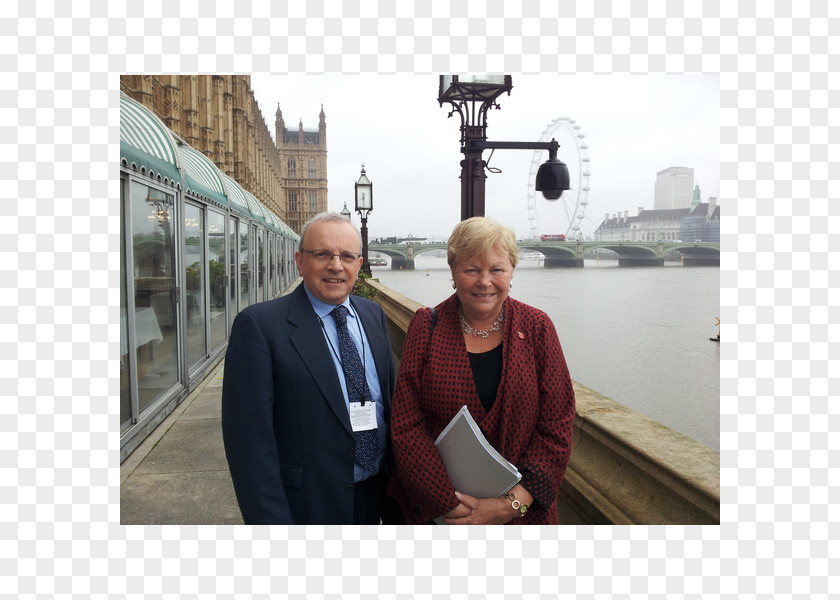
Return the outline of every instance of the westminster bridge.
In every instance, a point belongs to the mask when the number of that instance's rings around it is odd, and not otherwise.
[[[543,266],[549,268],[569,267],[579,268],[584,266],[584,254],[608,250],[618,254],[618,267],[651,266],[663,266],[667,254],[678,251],[684,266],[720,266],[720,242],[642,242],[620,241],[588,241],[542,242],[517,242],[517,248],[538,252],[544,255]],[[391,268],[395,270],[411,270],[415,268],[414,260],[417,255],[434,250],[446,249],[446,243],[431,243],[427,244],[369,244],[369,250],[388,255],[391,259]]]

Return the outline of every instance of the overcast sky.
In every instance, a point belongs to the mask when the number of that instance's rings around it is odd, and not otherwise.
[[[575,212],[585,215],[579,222],[582,235],[591,235],[608,213],[637,214],[638,208],[652,209],[656,172],[671,166],[692,167],[703,201],[719,195],[719,80],[717,76],[649,75],[512,75],[512,93],[499,97],[500,108],[488,112],[488,140],[493,141],[538,141],[557,117],[573,118],[584,138],[573,138],[569,126],[558,127],[553,135],[561,145],[558,157],[570,166],[573,187],[557,202],[547,202],[538,192],[529,212],[528,187],[534,151],[518,150],[484,151],[484,160],[502,173],[488,173],[486,184],[486,214],[515,228],[519,239],[530,235],[533,223],[541,233],[564,232]],[[368,220],[370,238],[394,235],[445,239],[460,218],[460,118],[438,104],[438,75],[252,75],[252,86],[269,130],[274,135],[275,112],[279,103],[287,128],[316,129],[322,104],[327,123],[328,201],[330,211],[354,207],[354,186],[363,164],[373,184],[374,209]],[[579,205],[584,193],[578,188],[579,153],[590,158],[588,205]],[[579,152],[576,142],[585,143],[589,148]],[[353,222],[360,224],[359,215],[354,213]],[[544,151],[538,162],[548,159]]]

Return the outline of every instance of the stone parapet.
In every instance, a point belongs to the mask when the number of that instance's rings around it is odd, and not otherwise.
[[[720,524],[720,453],[711,449],[584,386],[575,382],[576,408],[573,436],[573,452],[558,502],[561,521],[602,524]]]
[[[388,324],[393,350],[397,358],[400,359],[409,323],[415,312],[425,306],[381,284],[375,279],[369,279],[364,282],[378,291],[374,299],[382,307],[388,319]]]

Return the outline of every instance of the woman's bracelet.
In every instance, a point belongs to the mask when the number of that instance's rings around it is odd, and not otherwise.
[[[447,519],[452,519],[457,509],[457,506],[450,511],[450,512],[443,516]]]
[[[501,496],[511,501],[511,507],[520,514],[518,514],[518,518],[523,518],[528,510],[528,505],[522,503],[515,498],[515,494],[511,493],[505,493]]]

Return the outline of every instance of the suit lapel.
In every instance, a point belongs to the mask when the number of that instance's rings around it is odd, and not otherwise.
[[[352,428],[340,383],[319,321],[306,295],[302,284],[293,292],[288,318],[289,322],[294,328],[290,340],[331,409],[348,432],[352,433]]]

